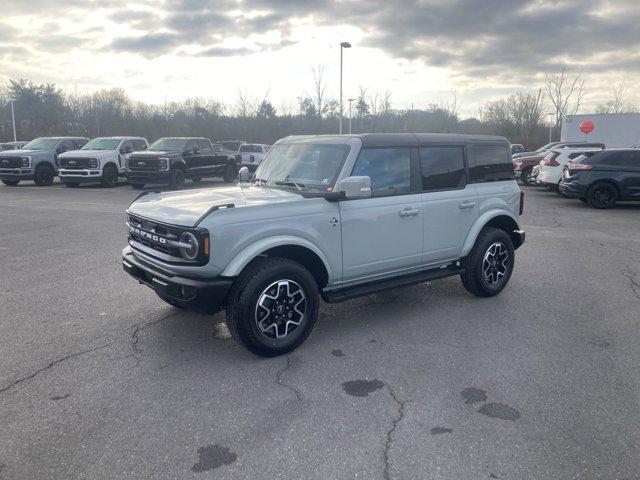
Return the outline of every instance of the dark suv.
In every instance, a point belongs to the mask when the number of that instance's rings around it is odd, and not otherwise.
[[[602,209],[611,207],[619,200],[640,200],[640,149],[617,149],[603,151],[590,156],[581,157],[574,162],[566,164],[559,188],[560,192],[568,197],[577,198],[592,207]]]
[[[145,184],[169,184],[170,188],[178,189],[183,186],[187,178],[198,183],[203,177],[223,177],[225,182],[230,183],[234,181],[238,172],[238,164],[234,153],[220,149],[214,149],[209,139],[198,137],[166,137],[158,140],[148,147],[147,151],[132,153],[126,158],[126,178],[133,188],[142,189]]]

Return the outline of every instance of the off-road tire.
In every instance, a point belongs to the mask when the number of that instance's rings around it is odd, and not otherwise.
[[[223,173],[223,181],[226,183],[231,183],[235,182],[235,180],[238,174],[238,170],[236,166],[232,164],[227,164]]]
[[[612,207],[616,202],[618,198],[618,192],[614,185],[607,182],[597,182],[588,189],[586,199],[588,204],[591,208],[602,209],[607,209]]]
[[[48,186],[52,185],[55,176],[55,172],[50,166],[46,165],[39,165],[35,170],[34,179],[34,183],[38,186]]]
[[[117,169],[114,165],[110,164],[104,166],[101,179],[101,184],[103,187],[112,188],[118,186],[118,173]]]
[[[169,187],[174,190],[179,190],[184,186],[185,182],[185,174],[183,170],[179,168],[175,168],[171,173],[169,183]]]
[[[226,323],[233,338],[252,352],[260,356],[269,357],[281,355],[292,351],[304,341],[312,330],[317,318],[319,302],[318,287],[314,277],[303,265],[289,259],[274,257],[255,259],[237,278],[228,295],[226,313]],[[271,338],[259,330],[257,318],[258,302],[268,287],[281,280],[289,280],[296,283],[301,289],[305,298],[305,308],[304,315],[295,329],[280,339]]]
[[[2,180],[2,183],[8,186],[16,186],[19,184],[20,180]]]
[[[464,287],[471,293],[479,297],[489,297],[494,296],[501,292],[507,284],[513,271],[515,257],[513,244],[511,238],[505,231],[490,227],[486,227],[480,232],[472,249],[468,256],[464,258],[461,263],[465,271],[460,275]],[[499,244],[503,245],[507,255],[506,271],[496,284],[492,284],[487,280],[483,271],[483,264],[490,248],[495,244]]]

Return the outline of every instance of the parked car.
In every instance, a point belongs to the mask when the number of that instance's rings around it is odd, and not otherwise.
[[[56,161],[59,155],[68,151],[78,150],[90,140],[84,137],[41,137],[33,140],[21,149],[0,152],[0,180],[6,185],[13,186],[18,185],[21,180],[33,180],[37,186],[46,186],[52,184],[56,174]]]
[[[534,171],[534,176],[537,183],[548,189],[559,193],[558,186],[562,178],[564,165],[584,155],[589,156],[590,154],[602,151],[602,148],[590,148],[580,148],[552,149],[544,158],[536,168],[538,168],[537,175]]]
[[[113,187],[117,185],[119,177],[125,175],[125,156],[131,153],[145,150],[148,146],[147,140],[141,137],[100,137],[91,140],[79,150],[64,153],[58,156],[58,173],[61,181],[68,187],[77,187],[80,183],[99,182],[106,187]]]
[[[245,141],[237,140],[233,140],[229,141],[218,141],[214,142],[214,146],[217,145],[228,151],[239,152],[242,145],[246,144],[246,142]]]
[[[521,144],[511,144],[511,152],[512,154],[521,153],[525,151],[524,146]]]
[[[135,152],[129,155],[126,160],[126,178],[133,188],[142,189],[145,184],[153,184],[164,183],[175,189],[180,189],[188,178],[197,183],[204,177],[215,177],[222,176],[225,182],[229,183],[235,180],[238,170],[238,165],[233,152],[222,151],[218,149],[214,149],[209,139],[198,137],[166,137],[158,140],[151,145],[143,152]]]
[[[533,156],[521,157],[513,160],[515,177],[521,180],[522,183],[528,186],[536,185],[536,179],[532,176],[533,168],[539,164],[549,152],[551,148]],[[556,149],[571,148],[589,148],[604,149],[606,145],[599,143],[577,142],[573,143],[559,142],[552,148]]]
[[[514,159],[522,157],[537,156],[543,152],[548,150],[556,145],[560,143],[561,142],[555,141],[557,142],[551,142],[541,147],[534,151],[519,152],[514,154],[513,154],[512,158]]]
[[[304,341],[316,321],[320,296],[327,302],[339,302],[391,288],[459,274],[466,290],[479,297],[491,297],[503,291],[513,271],[516,249],[524,243],[525,234],[518,225],[523,206],[523,195],[514,179],[508,141],[504,137],[436,134],[366,134],[358,135],[288,137],[277,142],[254,174],[253,182],[221,189],[192,192],[145,193],[128,207],[128,244],[123,251],[123,268],[139,282],[149,286],[170,305],[210,312],[226,308],[227,324],[233,337],[257,355],[272,356],[288,353]],[[249,177],[248,170],[241,169],[241,180]]]
[[[249,170],[251,172],[255,171],[257,167],[261,162],[269,151],[270,147],[269,145],[261,144],[245,144],[240,147],[241,163],[241,167],[246,166]]]
[[[25,141],[17,141],[13,142],[10,142],[0,143],[0,151],[11,150],[15,150],[23,148],[23,146],[30,142]]]
[[[565,196],[578,199],[592,207],[601,209],[610,208],[619,200],[640,200],[640,149],[611,149],[594,154],[566,164],[559,190]]]

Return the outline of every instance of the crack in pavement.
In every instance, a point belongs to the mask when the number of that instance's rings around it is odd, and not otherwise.
[[[631,289],[634,295],[639,299],[640,299],[640,283],[635,277],[632,273],[626,272],[622,272],[622,275],[628,278],[631,284]]]
[[[72,358],[76,357],[99,350],[103,349],[111,345],[114,342],[109,342],[109,343],[96,347],[82,351],[67,355],[59,359],[52,361],[48,366],[41,368],[37,370],[33,373],[20,379],[15,381],[4,387],[0,388],[0,394],[5,392],[9,390],[19,384],[27,380],[31,379],[35,377],[39,374],[51,368],[60,363]]]
[[[290,368],[291,364],[290,358],[288,355],[286,358],[286,362],[285,366],[276,373],[276,377],[275,382],[279,385],[295,393],[298,399],[298,400],[302,401],[303,399],[302,393],[297,389],[291,385],[287,384],[282,381],[282,375]]]
[[[389,457],[389,453],[392,441],[392,436],[397,426],[404,417],[405,402],[399,400],[391,386],[385,382],[387,388],[391,397],[397,406],[397,416],[394,417],[391,428],[387,431],[384,452],[384,461],[383,478],[386,480],[390,480],[390,476],[389,472],[390,466]]]
[[[128,328],[135,328],[131,336],[131,344],[133,352],[125,358],[134,358],[138,363],[139,361],[137,354],[142,353],[142,351],[139,345],[141,339],[139,335],[142,331],[166,320],[181,313],[181,311],[177,311],[166,315],[158,319],[142,324],[135,324]]]

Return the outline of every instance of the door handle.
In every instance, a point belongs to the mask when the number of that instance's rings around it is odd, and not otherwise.
[[[419,209],[407,208],[406,208],[399,211],[399,215],[402,217],[406,217],[411,216],[418,215],[420,211]]]
[[[458,205],[460,209],[466,209],[473,208],[476,204],[476,202],[472,202],[470,201],[468,202],[462,202]]]

